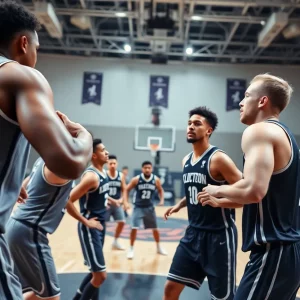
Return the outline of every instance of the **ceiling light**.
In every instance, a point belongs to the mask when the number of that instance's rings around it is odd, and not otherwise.
[[[193,53],[193,48],[191,47],[187,47],[185,51],[187,55],[192,55]]]
[[[131,52],[131,46],[129,44],[125,44],[124,46],[124,50],[128,53]]]
[[[126,17],[126,13],[124,12],[118,12],[114,14],[118,17]]]
[[[192,19],[190,20],[199,21],[203,20],[203,17],[202,16],[194,15],[190,18]]]

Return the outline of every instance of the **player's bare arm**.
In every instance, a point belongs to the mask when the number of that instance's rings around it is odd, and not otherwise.
[[[248,127],[244,132],[242,139],[242,149],[245,155],[245,160],[243,178],[233,185],[228,186],[224,185],[216,187],[217,186],[209,186],[203,189],[211,195],[218,198],[227,198],[227,199],[237,203],[244,204],[257,203],[261,201],[267,192],[271,176],[274,170],[274,157],[273,134],[270,130],[270,128],[263,123],[258,123]]]
[[[84,174],[79,184],[73,188],[70,194],[70,196],[66,207],[69,214],[84,225],[90,228],[96,228],[99,230],[103,230],[103,228],[99,221],[97,221],[97,218],[86,219],[86,218],[82,216],[73,203],[90,191],[96,190],[99,184],[99,179],[97,175],[92,172],[86,172],[88,173]]]
[[[68,124],[64,124],[57,115],[54,109],[53,102],[53,93],[46,79],[37,70],[16,64],[8,64],[6,67],[10,69],[6,72],[7,78],[3,84],[11,85],[11,90],[16,101],[16,118],[24,135],[41,156],[50,170],[63,178],[74,179],[78,178],[91,158],[92,150],[92,137],[81,125],[74,123],[73,129],[77,127],[73,135],[68,132]]]
[[[129,209],[129,204],[128,200],[127,191],[126,191],[127,189],[126,184],[125,177],[122,172],[121,181],[121,189],[122,199],[124,207],[125,210]]]
[[[164,204],[164,192],[163,188],[161,184],[161,182],[159,178],[156,178],[156,186],[158,193],[160,201],[158,204],[158,206],[163,206]]]
[[[127,184],[126,191],[126,199],[130,198],[129,197],[129,192],[137,186],[139,180],[139,176],[135,176],[137,177],[132,178],[128,185]]]
[[[230,184],[233,184],[237,182],[242,179],[242,174],[240,170],[236,166],[232,160],[228,155],[223,152],[219,151],[213,155],[210,165],[210,171],[214,179],[222,181],[223,180]],[[203,206],[208,205],[213,207],[234,208],[239,208],[243,206],[243,205],[239,203],[235,203],[225,198],[217,198],[202,190],[198,195],[198,199]]]

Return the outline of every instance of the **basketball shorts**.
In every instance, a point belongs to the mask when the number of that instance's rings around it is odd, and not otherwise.
[[[78,232],[81,246],[84,259],[84,264],[88,266],[91,272],[102,272],[106,271],[105,260],[104,261],[103,249],[105,234],[105,221],[99,220],[103,227],[103,230],[101,231],[97,229],[91,229],[79,222],[78,225]]]
[[[28,223],[10,218],[7,225],[6,237],[14,263],[14,270],[20,281],[22,286],[23,293],[31,291],[39,298],[48,298],[60,295],[60,289],[59,282],[49,243],[46,232],[38,229],[29,223]]]
[[[235,225],[226,229],[215,232],[202,231],[193,227],[189,226],[186,231],[177,248],[168,274],[167,279],[171,281],[177,282],[198,290],[203,282],[205,277],[207,277],[212,299],[223,299],[232,300],[236,289],[236,259],[237,231]]]
[[[141,226],[142,220],[143,222],[145,230],[146,229],[156,229],[157,227],[157,223],[156,214],[154,206],[149,206],[151,207],[134,207],[134,209],[131,217],[132,219],[132,228],[135,229],[139,229]]]
[[[124,222],[125,224],[125,215],[124,210],[122,206],[118,207],[114,206],[112,206],[107,210],[106,221],[109,221],[111,216],[113,217],[114,221],[119,222]]]
[[[251,251],[250,259],[245,268],[245,271],[236,293],[235,300],[271,300],[275,299],[286,300],[292,300],[296,299],[296,295],[300,285],[300,242],[285,245],[281,244],[267,244],[263,246],[259,246]]]

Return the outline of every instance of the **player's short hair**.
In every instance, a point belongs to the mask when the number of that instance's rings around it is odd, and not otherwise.
[[[100,139],[93,139],[93,152],[97,151],[96,150],[96,147],[100,144],[102,144],[102,140]]]
[[[152,167],[152,163],[149,161],[145,161],[142,163],[142,167],[146,166],[147,165],[151,165]]]
[[[267,96],[271,102],[272,106],[278,108],[280,112],[284,110],[290,101],[291,96],[293,91],[293,89],[289,84],[288,82],[281,78],[265,73],[267,74],[260,74],[256,76],[251,80],[250,84],[251,84],[255,82],[260,81],[262,82],[262,86],[260,90],[261,92],[261,96]]]
[[[214,131],[217,127],[218,123],[218,119],[217,115],[205,106],[200,106],[189,111],[189,117],[191,117],[194,115],[199,115],[205,118]]]
[[[123,165],[122,170],[128,169],[127,170],[129,169],[128,166],[124,166]]]
[[[117,156],[115,155],[109,155],[109,159],[113,159],[117,160]]]
[[[0,47],[8,47],[10,43],[18,33],[25,31],[29,31],[34,32],[40,29],[40,24],[35,15],[30,12],[23,6],[13,1],[9,1],[5,0],[4,2],[0,2]]]

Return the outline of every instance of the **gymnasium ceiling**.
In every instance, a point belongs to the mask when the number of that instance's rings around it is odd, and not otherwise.
[[[42,53],[117,58],[128,58],[152,61],[151,59],[175,61],[258,64],[300,64],[300,12],[300,0],[256,0],[244,1],[234,0],[230,1],[216,0],[138,0],[131,1],[111,0],[104,1],[96,0],[50,0],[62,28],[62,38],[56,38],[50,37],[49,33],[44,26],[39,34]],[[271,42],[266,46],[260,47],[258,37],[275,13],[282,13],[287,21],[284,27],[274,27],[271,31]],[[20,2],[34,12],[34,2],[30,0],[21,0]],[[74,24],[76,20],[88,26],[85,30]],[[293,26],[299,29],[293,37],[289,36]],[[188,47],[193,48],[193,53],[189,55],[185,52]],[[127,51],[123,48],[126,44],[131,46],[131,52]],[[284,34],[285,28],[288,32]]]

